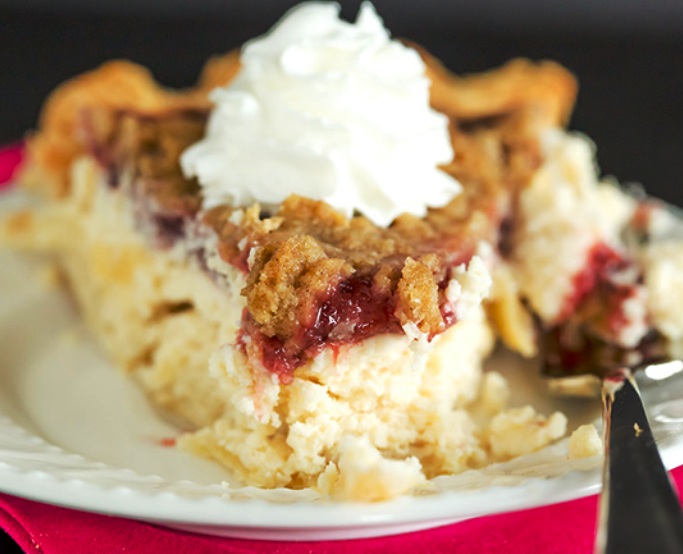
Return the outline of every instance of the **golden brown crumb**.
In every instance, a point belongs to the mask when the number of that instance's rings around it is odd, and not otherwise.
[[[408,257],[403,268],[397,289],[399,301],[399,317],[402,323],[414,322],[420,331],[427,334],[433,334],[445,325],[439,309],[438,289],[431,270],[427,265]]]

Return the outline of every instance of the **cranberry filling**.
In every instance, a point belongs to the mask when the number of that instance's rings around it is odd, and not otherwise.
[[[565,300],[565,305],[557,319],[558,322],[565,321],[593,296],[598,295],[598,300],[608,308],[614,332],[618,332],[621,327],[627,323],[622,307],[624,301],[633,296],[636,292],[637,282],[618,280],[618,276],[634,267],[633,262],[604,243],[596,243],[589,252],[584,268],[574,276],[572,290]]]
[[[563,310],[555,325],[541,331],[546,372],[550,374],[585,373],[600,373],[609,368],[631,363],[639,359],[656,359],[661,349],[661,337],[647,336],[633,349],[626,349],[620,346],[619,335],[630,322],[625,309],[625,302],[637,294],[642,277],[634,262],[603,243],[598,243],[589,252],[586,265],[574,278],[572,293],[568,296]]]
[[[394,314],[395,302],[391,296],[377,292],[373,284],[373,274],[359,272],[343,281],[320,301],[309,325],[301,327],[298,333],[291,339],[284,341],[278,337],[267,337],[260,332],[249,315],[245,312],[242,329],[257,345],[262,357],[262,362],[267,369],[278,376],[283,383],[291,382],[294,370],[316,355],[327,345],[334,348],[349,343],[358,342],[368,337],[382,333],[401,333],[400,323]],[[244,339],[239,342],[244,348]]]
[[[348,341],[352,339],[361,340],[366,337],[382,332],[399,332],[400,326],[394,315],[394,303],[390,297],[378,296],[374,290],[372,275],[355,275],[342,282],[334,293],[329,295],[322,303],[318,309],[313,325],[303,332],[306,343],[316,344],[328,341]]]
[[[269,337],[260,332],[256,324],[246,310],[243,315],[242,330],[238,344],[245,351],[248,340],[257,346],[264,368],[277,375],[283,385],[291,382],[295,370],[317,355],[327,346],[337,353],[340,346],[358,342],[376,335],[386,333],[402,333],[401,323],[395,314],[396,300],[391,294],[378,292],[373,282],[374,275],[370,272],[365,273],[359,272],[342,282],[321,300],[309,326],[302,326],[296,336],[285,341],[276,336]],[[440,306],[446,328],[451,327],[457,320],[452,306],[444,300]],[[440,284],[440,294],[443,295],[449,279]]]

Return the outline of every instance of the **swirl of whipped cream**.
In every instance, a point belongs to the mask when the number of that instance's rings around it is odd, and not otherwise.
[[[339,20],[339,6],[332,3],[305,3],[293,9],[267,34],[246,44],[242,51],[240,72],[228,86],[212,91],[210,98],[215,105],[204,138],[182,154],[181,165],[187,177],[196,176],[203,190],[205,209],[224,204],[244,206],[258,201],[264,207],[275,207],[291,194],[323,200],[349,217],[357,210],[378,225],[385,226],[404,211],[422,217],[428,207],[445,206],[461,189],[458,182],[436,167],[453,159],[446,118],[429,107],[429,86],[424,63],[417,52],[392,39],[370,3],[363,3],[355,24]]]

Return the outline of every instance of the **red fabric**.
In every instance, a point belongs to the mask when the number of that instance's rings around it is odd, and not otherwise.
[[[597,500],[595,496],[542,508],[481,518],[439,528],[395,536],[332,542],[276,542],[223,538],[197,535],[156,526],[151,524],[61,508],[0,494],[0,526],[27,552],[41,552],[45,554],[73,554],[97,552],[101,554],[124,552],[131,554],[164,554],[170,552],[190,552],[308,554],[313,553],[344,554],[371,553],[402,554],[406,552],[473,554],[501,553],[514,554],[587,554],[593,551]],[[672,472],[680,490],[683,485],[683,466]]]
[[[430,530],[381,538],[326,542],[278,542],[230,539],[196,535],[154,526],[150,524],[62,509],[25,500],[0,495],[0,524],[27,553],[39,549],[43,554],[124,552],[132,554],[150,554],[175,552],[257,553],[302,554],[306,553],[353,554],[364,552],[389,554],[450,552],[459,554],[514,553],[543,553],[547,554],[590,553],[592,548],[596,507],[596,498],[590,498],[551,507],[479,519]]]
[[[73,554],[97,552],[101,554],[124,552],[131,554],[157,554],[175,552],[255,553],[302,554],[306,553],[355,554],[360,552],[396,554],[407,552],[473,554],[499,553],[518,554],[576,554],[593,552],[597,501],[595,496],[552,506],[472,520],[431,530],[381,538],[330,542],[271,542],[201,536],[135,521],[60,508],[7,495],[0,494],[0,525],[19,545],[25,552],[40,552],[44,554]],[[17,146],[0,149],[0,188],[8,183],[21,159],[21,148]],[[680,490],[683,489],[683,466],[672,472]]]
[[[0,188],[10,183],[12,178],[22,159],[22,153],[21,144],[17,142],[17,144],[2,148],[0,146]]]

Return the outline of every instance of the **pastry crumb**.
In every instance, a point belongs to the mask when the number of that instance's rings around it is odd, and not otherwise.
[[[395,460],[384,458],[378,449],[373,446],[367,437],[354,436],[343,439],[339,447],[339,459],[336,465],[331,462],[319,478],[317,487],[335,499],[374,502],[386,500],[408,493],[426,480],[422,472],[420,463],[414,456],[401,460]]]
[[[568,442],[568,459],[577,459],[595,456],[599,455],[602,451],[603,445],[602,441],[594,425],[590,424],[586,424],[578,427],[571,435]]]
[[[487,433],[490,448],[496,459],[505,460],[531,453],[566,435],[567,417],[558,411],[547,417],[539,414],[530,406],[523,407],[510,409],[495,416],[492,420]]]
[[[489,415],[494,415],[502,411],[506,406],[510,396],[510,391],[509,386],[506,380],[500,373],[494,371],[490,371],[483,375],[479,403],[484,412]]]

